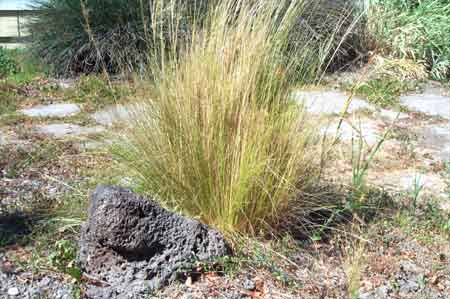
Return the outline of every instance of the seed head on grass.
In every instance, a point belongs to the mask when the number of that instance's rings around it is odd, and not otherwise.
[[[288,211],[289,202],[300,197],[317,179],[321,156],[321,137],[316,126],[299,107],[290,102],[291,67],[294,61],[287,61],[283,55],[294,20],[301,14],[303,5],[301,1],[228,1],[223,1],[210,11],[203,26],[194,30],[187,40],[172,42],[172,47],[162,46],[154,56],[161,57],[152,68],[156,98],[140,103],[134,111],[131,127],[112,148],[116,158],[137,179],[140,190],[158,199],[163,205],[216,227],[226,233],[239,232],[257,233],[268,225],[275,225]],[[177,37],[176,11],[174,7],[167,6],[163,9],[172,9],[174,18],[172,29]],[[163,8],[155,6],[153,33],[157,31],[157,15]]]

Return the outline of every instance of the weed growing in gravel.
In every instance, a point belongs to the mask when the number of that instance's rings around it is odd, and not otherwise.
[[[410,192],[410,195],[412,199],[412,210],[414,213],[416,212],[418,200],[421,193],[424,187],[424,184],[421,183],[421,180],[420,175],[416,174],[413,181],[412,188]]]
[[[62,148],[57,143],[47,140],[41,141],[36,143],[32,150],[18,149],[16,151],[12,151],[4,150],[1,154],[8,154],[9,158],[4,157],[0,156],[1,160],[0,163],[7,163],[1,167],[3,167],[5,176],[9,178],[15,178],[19,174],[26,168],[31,167],[38,169],[53,162],[57,157],[63,153]]]
[[[49,255],[49,262],[51,266],[56,268],[59,272],[65,273],[69,275],[80,282],[82,273],[80,269],[75,265],[75,261],[77,254],[77,245],[75,242],[67,240],[58,240],[55,244],[54,249]]]

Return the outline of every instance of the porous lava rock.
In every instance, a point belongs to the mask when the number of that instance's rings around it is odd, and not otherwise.
[[[195,220],[180,216],[168,211],[160,206],[154,201],[137,195],[129,190],[118,187],[104,186],[99,186],[92,192],[88,218],[82,229],[80,240],[79,264],[85,275],[91,283],[87,283],[86,298],[138,298],[147,292],[158,288],[176,279],[179,270],[191,266],[194,261],[211,261],[219,257],[230,254],[230,248],[220,233]]]

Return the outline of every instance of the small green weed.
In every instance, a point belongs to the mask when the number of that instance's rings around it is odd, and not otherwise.
[[[352,178],[351,183],[351,190],[345,208],[352,212],[367,205],[370,192],[370,188],[367,187],[366,180],[367,174],[373,163],[376,155],[379,151],[384,143],[388,138],[392,129],[391,127],[386,129],[384,133],[374,146],[366,149],[365,142],[361,133],[356,138],[352,138],[351,151]]]
[[[13,252],[11,258],[15,260],[22,270],[38,273],[44,269],[57,271],[69,275],[78,283],[81,277],[81,272],[76,263],[77,249],[78,247],[76,241],[81,224],[86,218],[86,203],[87,191],[85,185],[69,184],[65,184],[71,191],[60,195],[58,203],[51,206],[44,206],[36,208],[41,212],[37,220],[30,229],[30,233],[17,240],[17,243],[22,245],[29,254],[29,258],[25,260],[15,257]]]
[[[381,107],[386,108],[390,108],[398,105],[398,100],[400,95],[406,91],[411,89],[409,85],[404,81],[399,80],[395,78],[385,77],[381,77],[379,78],[375,78],[363,83],[356,89],[356,93],[361,96],[363,96],[370,102]]]
[[[432,244],[436,244],[439,240],[448,239],[450,238],[450,214],[446,213],[439,208],[436,200],[432,199],[428,199],[428,202],[423,206],[418,206],[415,214],[411,213],[410,209],[403,209],[399,210],[389,225],[393,227],[398,227],[405,233],[425,242]]]
[[[438,208],[437,203],[432,201],[427,203],[424,215],[425,220],[426,220],[429,227],[434,228],[444,233],[450,233],[450,214],[445,214],[445,212]]]
[[[250,272],[256,271],[256,273],[263,271],[270,275],[278,282],[284,286],[297,288],[301,287],[300,283],[290,271],[294,268],[298,267],[295,263],[289,259],[289,255],[291,255],[298,250],[298,245],[294,240],[290,237],[286,237],[282,239],[278,239],[268,243],[263,243],[253,238],[241,237],[234,235],[234,240],[236,247],[234,256],[226,256],[218,259],[212,263],[197,263],[195,268],[184,269],[180,273],[184,279],[186,275],[197,275],[210,272],[221,274],[225,274],[228,276],[233,277],[243,272],[242,269],[246,269]]]
[[[416,175],[414,178],[413,184],[412,188],[410,192],[411,193],[410,195],[412,199],[412,210],[415,214],[417,208],[417,204],[420,194],[422,191],[424,187],[424,183],[423,185],[420,180],[421,180],[420,176],[416,174]]]
[[[356,137],[352,137],[351,148],[351,160],[352,172],[351,183],[347,190],[347,194],[344,201],[333,206],[327,213],[322,223],[316,225],[309,237],[313,241],[318,241],[322,240],[324,234],[330,230],[335,224],[340,222],[344,219],[356,218],[358,220],[368,220],[373,218],[377,209],[386,205],[386,194],[374,188],[368,187],[366,183],[366,176],[374,161],[375,156],[378,152],[384,143],[389,137],[392,130],[392,125],[387,129],[375,145],[367,147],[361,130],[361,124],[359,124],[359,128],[356,133]],[[342,114],[337,129],[334,143],[339,142],[339,134],[345,115],[353,97],[349,96],[346,106]]]
[[[225,256],[221,257],[214,261],[202,262],[204,261],[197,261],[188,265],[177,270],[177,276],[179,280],[185,281],[189,277],[196,279],[200,276],[207,273],[214,273],[219,275],[223,275],[225,274],[232,277],[237,273],[239,273],[241,259],[237,256]]]
[[[48,256],[51,267],[52,266],[61,272],[69,275],[78,281],[82,280],[81,279],[82,272],[80,268],[76,266],[75,262],[77,254],[77,245],[74,241],[64,240],[58,240],[55,244],[52,252]]]

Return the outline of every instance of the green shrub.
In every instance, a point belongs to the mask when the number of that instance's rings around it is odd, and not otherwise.
[[[297,2],[289,4],[285,1],[266,1],[238,2],[228,0],[223,2],[210,12],[203,29],[195,30],[188,43],[178,40],[183,50],[176,48],[169,49],[151,69],[154,82],[155,98],[141,102],[133,110],[129,129],[124,132],[112,148],[115,158],[135,180],[138,190],[157,199],[165,206],[197,218],[226,232],[258,232],[269,225],[276,226],[280,218],[289,213],[289,205],[292,200],[299,199],[298,206],[307,210],[314,206],[310,200],[301,200],[302,196],[317,179],[320,167],[323,140],[315,123],[295,105],[291,104],[289,98],[294,69],[287,67],[284,54],[288,45],[288,37],[296,18],[304,13],[304,7]]]
[[[11,51],[6,49],[2,47],[0,47],[0,79],[16,73],[18,70],[17,63],[12,54]]]
[[[373,35],[374,41],[378,49],[386,54],[401,58],[409,58],[425,64],[428,68],[432,77],[436,79],[442,80],[446,78],[450,78],[450,40],[449,36],[450,28],[450,3],[446,0],[425,0],[421,1],[413,0],[369,0],[368,21],[369,30]]]

